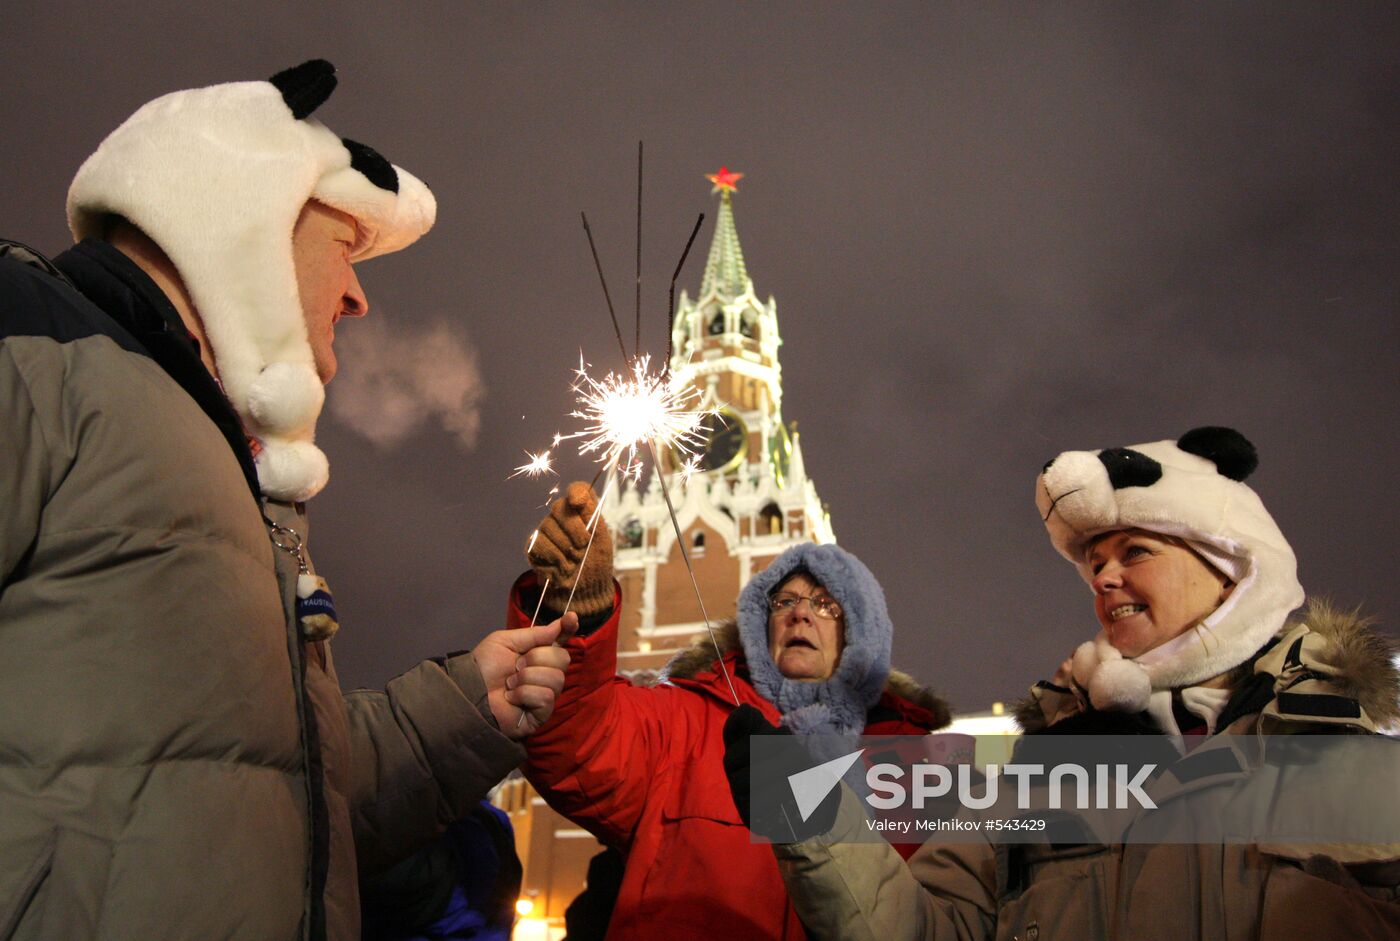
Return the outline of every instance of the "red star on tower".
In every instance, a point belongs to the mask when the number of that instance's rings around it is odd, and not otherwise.
[[[731,171],[723,165],[716,174],[707,174],[706,178],[715,184],[711,193],[732,192],[737,190],[737,183],[745,174]]]

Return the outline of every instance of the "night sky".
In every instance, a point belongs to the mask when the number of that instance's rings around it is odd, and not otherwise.
[[[587,210],[620,307],[632,311],[636,141],[645,140],[643,344],[663,350],[667,281],[697,213],[711,214],[680,284],[696,292],[716,206],[703,175],[725,164],[746,174],[733,205],[756,293],[778,299],[787,420],[798,420],[807,464],[839,537],[883,581],[896,627],[894,660],[968,711],[1020,694],[1096,630],[1088,590],[1047,541],[1031,496],[1037,470],[1057,452],[1172,438],[1199,424],[1233,425],[1256,443],[1262,459],[1253,484],[1296,549],[1305,588],[1396,623],[1397,323],[1400,289],[1400,10],[1389,4],[460,4],[225,3],[190,12],[183,3],[8,3],[0,14],[4,175],[0,233],[56,254],[68,243],[62,205],[70,177],[105,134],[144,101],[174,89],[265,76],[313,56],[338,65],[341,87],[316,116],[428,181],[440,202],[437,228],[413,249],[362,266],[372,314],[340,326],[341,366],[318,437],[331,458],[332,484],[313,501],[312,553],[335,591],[343,628],[334,645],[344,686],[377,685],[424,657],[464,648],[503,623],[506,589],[523,566],[522,543],[538,520],[544,488],[506,475],[566,421],[570,370],[581,353],[607,368],[619,361],[578,214]],[[567,477],[592,477],[591,465],[565,461]]]

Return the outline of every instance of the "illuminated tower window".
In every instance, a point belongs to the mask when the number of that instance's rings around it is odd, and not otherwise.
[[[768,503],[760,510],[758,533],[771,535],[783,533],[783,514],[777,505],[773,503]]]

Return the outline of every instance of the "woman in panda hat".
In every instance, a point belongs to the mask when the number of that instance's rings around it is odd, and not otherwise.
[[[1261,753],[1225,738],[1297,733],[1374,733],[1400,716],[1393,645],[1357,618],[1314,603],[1301,621],[1288,621],[1303,599],[1292,550],[1255,492],[1243,482],[1258,464],[1253,445],[1231,428],[1198,428],[1177,439],[1095,451],[1066,451],[1047,464],[1036,482],[1037,507],[1056,548],[1073,563],[1094,592],[1098,634],[1075,649],[1049,681],[1038,683],[1017,715],[1025,733],[1016,756],[1053,757],[1073,741],[1040,736],[1156,733],[1169,741],[1167,779],[1184,783],[1190,763],[1193,786],[1249,780],[1253,765],[1212,766],[1192,759]],[[1389,844],[1278,845],[1157,842],[927,843],[905,865],[884,846],[842,840],[860,812],[847,794],[835,829],[822,837],[774,847],[795,905],[805,922],[825,936],[876,938],[1121,939],[1391,938],[1400,936],[1400,846]]]

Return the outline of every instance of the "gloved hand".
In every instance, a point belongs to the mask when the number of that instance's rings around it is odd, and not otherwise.
[[[590,547],[588,525],[597,508],[598,500],[591,487],[584,482],[574,482],[567,487],[563,495],[552,504],[550,513],[541,523],[527,551],[528,562],[542,585],[547,578],[550,586],[545,593],[544,605],[555,612],[562,612],[577,580],[577,589],[568,608],[585,618],[610,608],[613,602],[613,540],[607,523],[600,516]]]
[[[730,713],[723,728],[723,737],[725,748],[723,763],[733,799],[740,816],[746,826],[752,827],[751,796],[751,735],[765,735],[792,734],[781,728],[771,725],[757,708],[743,703]]]
[[[828,831],[834,823],[839,805],[839,791],[834,790],[804,822],[787,778],[819,763],[811,758],[788,729],[771,725],[756,707],[743,703],[729,715],[723,729],[725,747],[724,766],[733,799],[742,821],[755,833],[776,842],[797,842]],[[762,748],[756,758],[751,745],[753,736],[789,736],[789,741],[780,749]],[[763,791],[757,820],[754,813],[752,785],[755,780]]]

